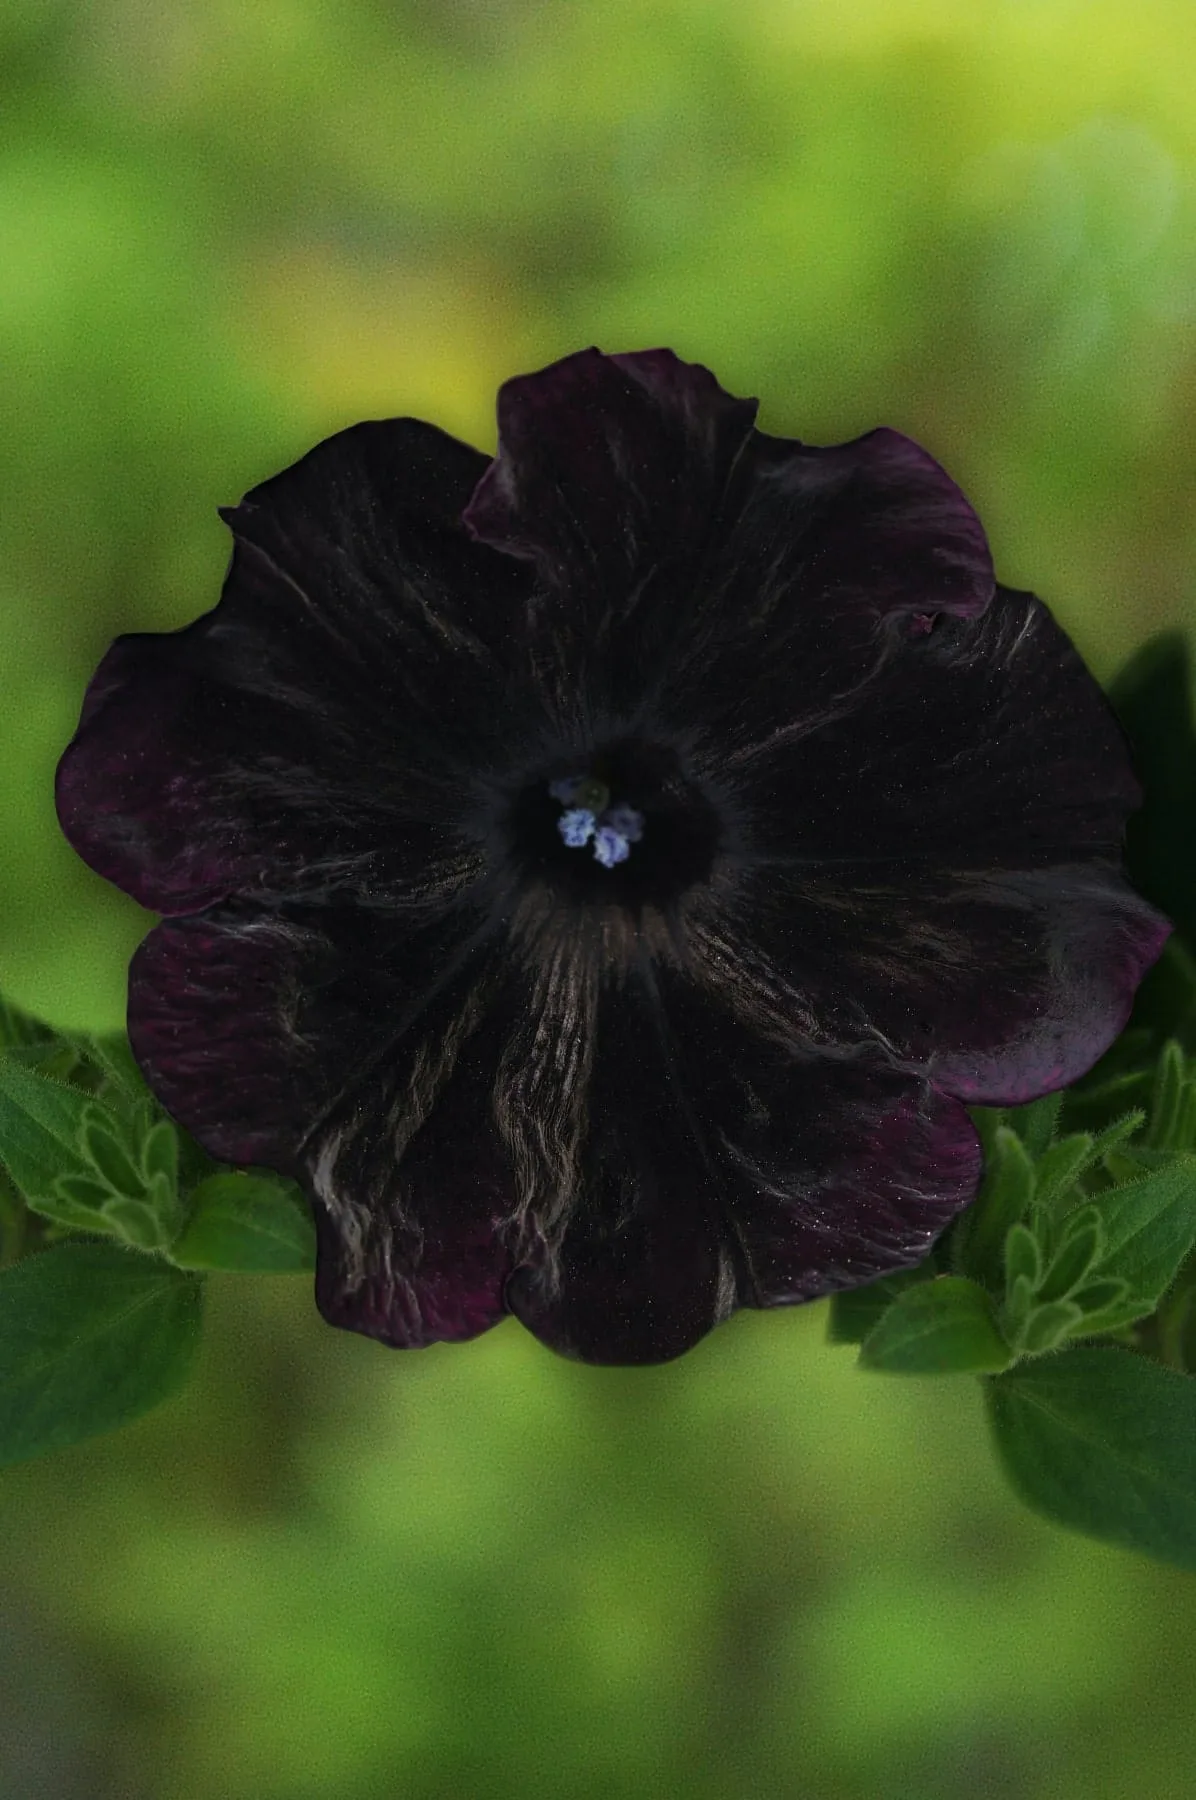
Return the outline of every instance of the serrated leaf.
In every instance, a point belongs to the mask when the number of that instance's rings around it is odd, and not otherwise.
[[[1065,1526],[1187,1568],[1196,1568],[1196,1381],[1114,1346],[1076,1346],[1035,1362],[1023,1363],[985,1383],[987,1405],[997,1453],[1015,1490],[1027,1504]]]
[[[169,1256],[183,1269],[214,1269],[250,1273],[289,1273],[313,1269],[315,1258],[315,1237],[310,1212],[298,1190],[276,1178],[235,1172],[213,1175],[200,1184],[191,1197],[191,1217]]]
[[[1010,1351],[998,1329],[989,1295],[976,1283],[961,1277],[944,1275],[911,1287],[890,1306],[861,1345],[860,1366],[877,1371],[907,1374],[977,1373],[1007,1368],[1011,1360]]]
[[[23,1065],[11,1056],[1,1056],[0,1061],[0,1157],[16,1187],[29,1201],[54,1198],[56,1181],[63,1173],[83,1173],[87,1170],[78,1149],[84,1114],[92,1102],[88,1095]]]
[[[1105,1250],[1099,1274],[1125,1279],[1134,1297],[1156,1302],[1167,1289],[1196,1240],[1196,1157],[1179,1157],[1143,1177],[1095,1196],[1092,1202],[1098,1211],[1105,1233]]]
[[[199,1338],[201,1282],[159,1261],[103,1243],[67,1242],[39,1252],[0,1272],[0,1464],[8,1464],[63,1447],[130,1421],[177,1390],[188,1372]]]

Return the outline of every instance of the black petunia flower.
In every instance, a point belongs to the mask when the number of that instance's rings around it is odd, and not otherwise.
[[[916,1262],[977,1188],[980,1152],[964,1103],[1021,1103],[1073,1081],[1106,1050],[1169,929],[1121,876],[1122,827],[1139,798],[1118,725],[1069,641],[1035,597],[995,587],[984,531],[960,492],[924,450],[888,429],[824,449],[755,432],[755,408],[666,351],[610,357],[588,350],[502,388],[495,461],[413,419],[361,424],[330,439],[227,513],[236,544],[221,604],[182,632],[121,638],[100,665],[58,776],[63,830],[90,865],[164,917],[133,959],[129,1031],[147,1079],[174,1116],[217,1158],[291,1173],[312,1195],[319,1234],[318,1301],[327,1319],[403,1347],[474,1336],[511,1311],[553,1348],[593,1361],[650,1362],[677,1356],[736,1308],[799,1302]]]

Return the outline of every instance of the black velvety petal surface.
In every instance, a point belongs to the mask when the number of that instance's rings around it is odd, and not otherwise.
[[[319,1249],[317,1297],[326,1317],[402,1347],[475,1335],[503,1316],[503,1282],[511,1266],[499,1234],[514,1205],[510,1171],[486,1104],[498,1053],[494,1020],[479,1032],[490,971],[483,952],[434,926],[397,941],[377,919],[331,909],[286,910],[267,918],[239,905],[160,924],[136,953],[130,976],[130,1038],[148,1080],[173,1115],[216,1156],[232,1163],[272,1166],[303,1181],[314,1198]]]
[[[478,452],[417,421],[361,424],[317,447],[295,467],[256,488],[226,516],[236,541],[221,605],[177,634],[126,636],[115,643],[90,686],[78,735],[59,766],[57,803],[69,836],[91,865],[155,911],[181,913],[245,890],[262,898],[353,894],[368,904],[397,895],[436,898],[461,883],[475,857],[450,830],[468,785],[488,753],[506,742],[502,719],[516,708],[502,654],[528,582],[521,567],[470,542],[457,518],[488,463]]]
[[[889,429],[826,449],[757,432],[754,406],[665,350],[610,357],[590,349],[503,386],[494,460],[411,419],[363,424],[330,439],[229,511],[234,553],[220,605],[180,633],[119,639],[95,676],[57,781],[63,830],[91,865],[161,915],[130,970],[129,1027],[135,1052],[164,1105],[217,1157],[291,1173],[310,1194],[318,1231],[317,1301],[328,1320],[401,1347],[472,1337],[511,1312],[555,1350],[596,1362],[655,1362],[681,1354],[737,1308],[796,1303],[917,1262],[979,1184],[979,1148],[964,1103],[1017,1104],[1073,1081],[1107,1049],[1170,928],[1125,883],[1121,842],[1139,794],[1111,708],[1041,601],[997,586],[985,533],[964,495],[930,454]]]
[[[550,1270],[520,1268],[510,1286],[511,1305],[529,1327],[558,1350],[592,1361],[636,1362],[678,1355],[741,1304],[759,1307],[801,1301],[919,1261],[951,1217],[974,1193],[979,1174],[979,1142],[963,1106],[922,1082],[854,1062],[798,1058],[750,1033],[682,976],[641,971],[599,1007],[589,1121],[579,1163],[585,1201],[566,1226],[558,1260]]]

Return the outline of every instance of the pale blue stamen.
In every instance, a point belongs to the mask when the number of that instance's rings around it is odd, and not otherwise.
[[[594,835],[594,857],[607,868],[628,859],[630,848],[629,840],[623,834],[607,825],[600,825]]]
[[[644,822],[642,814],[627,804],[621,803],[608,809],[602,817],[601,823],[631,843],[637,842],[642,838]]]
[[[556,823],[559,833],[567,847],[580,848],[593,840],[593,855],[605,867],[609,868],[628,859],[631,844],[639,841],[643,835],[644,817],[638,810],[622,802],[609,807],[610,791],[606,784],[592,774],[557,778],[549,784],[549,792],[565,809]]]
[[[589,809],[576,808],[565,811],[558,821],[558,829],[566,845],[570,847],[583,847],[595,833],[596,825],[595,815]]]

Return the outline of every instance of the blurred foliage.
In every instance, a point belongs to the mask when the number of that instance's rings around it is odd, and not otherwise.
[[[215,601],[228,549],[214,509],[355,417],[413,412],[488,446],[497,382],[576,347],[669,344],[763,401],[763,426],[829,442],[884,422],[912,432],[959,477],[986,521],[1003,579],[1042,592],[1104,677],[1154,630],[1191,624],[1196,360],[1196,13],[1181,0],[594,0],[177,0],[8,0],[0,8],[0,596],[4,692],[0,721],[0,986],[65,1026],[116,1026],[126,960],[146,920],[73,860],[52,823],[50,776],[92,666],[115,631],[179,625]],[[5,1475],[0,1621],[0,1784],[6,1796],[461,1800],[461,1796],[817,1795],[819,1800],[1105,1800],[1188,1791],[1196,1750],[1196,1623],[1175,1595],[1188,1579],[1064,1536],[1020,1514],[990,1464],[971,1384],[871,1381],[822,1341],[822,1309],[735,1321],[675,1368],[629,1373],[571,1368],[506,1326],[476,1345],[397,1358],[320,1326],[305,1282],[222,1280],[198,1383],[127,1433]]]

